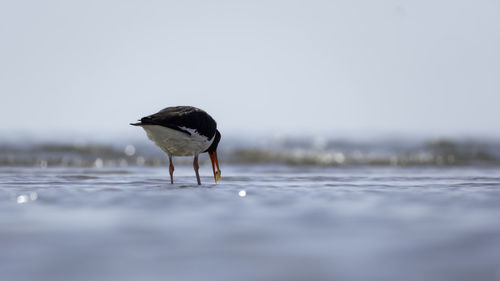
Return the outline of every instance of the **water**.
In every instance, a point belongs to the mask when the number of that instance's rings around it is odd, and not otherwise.
[[[347,150],[325,152],[344,154],[344,164],[323,162],[304,164],[277,160],[270,163],[242,161],[233,150],[222,152],[222,182],[215,185],[206,158],[200,170],[203,185],[198,186],[188,160],[177,159],[174,185],[169,184],[168,169],[137,145],[133,155],[124,155],[124,145],[116,149],[116,156],[100,151],[77,153],[74,149],[36,150],[38,144],[19,148],[14,156],[12,148],[6,149],[0,159],[15,161],[0,167],[0,277],[8,280],[293,280],[500,280],[500,165],[496,164],[492,147],[487,158],[476,157],[468,162],[433,162],[424,157],[429,162],[400,165],[390,160],[396,149],[355,149],[366,159],[375,154],[377,159],[390,159],[387,163],[345,163],[350,156]],[[272,151],[286,155],[288,147],[282,146]],[[311,156],[320,149],[302,149]],[[408,150],[398,149],[400,155],[409,155]],[[241,146],[237,151],[255,149]],[[410,144],[411,150],[420,145]]]

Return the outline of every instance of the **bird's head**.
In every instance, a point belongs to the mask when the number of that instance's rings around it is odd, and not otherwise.
[[[214,140],[211,145],[206,151],[209,155],[211,160],[214,176],[215,181],[217,184],[217,181],[221,179],[221,172],[219,166],[217,155],[217,148],[221,138],[221,134],[217,129],[216,132]]]

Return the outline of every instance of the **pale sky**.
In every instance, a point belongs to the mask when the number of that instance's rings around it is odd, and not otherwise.
[[[216,119],[223,134],[256,133],[300,133],[333,134],[347,132],[500,135],[500,0],[441,0],[405,1],[401,0],[289,1],[45,1],[2,1],[0,6],[0,132],[20,131],[50,134],[56,132],[95,133],[135,133],[137,129],[127,125],[138,118],[172,105],[193,105],[205,109]]]

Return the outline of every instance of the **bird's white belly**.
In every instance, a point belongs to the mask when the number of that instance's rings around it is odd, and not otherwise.
[[[157,125],[147,125],[142,127],[146,132],[149,139],[150,139],[166,153],[172,156],[187,156],[196,155],[208,149],[214,138],[210,140],[206,137],[199,134],[194,130],[189,130],[192,135],[172,129]]]

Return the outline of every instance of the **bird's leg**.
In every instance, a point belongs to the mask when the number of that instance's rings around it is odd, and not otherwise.
[[[193,167],[195,171],[198,185],[202,185],[201,184],[199,173],[198,171],[199,169],[198,160],[198,156],[197,154],[194,156]]]
[[[169,155],[169,171],[171,182],[172,185],[173,183],[173,178],[174,166],[173,164],[172,157],[173,156]]]

